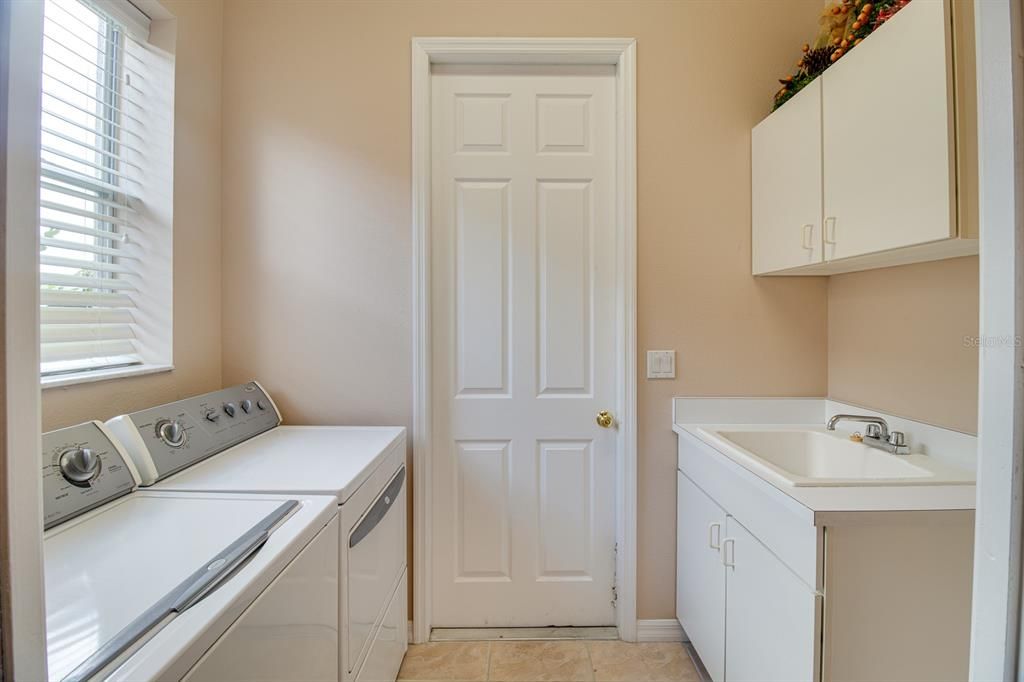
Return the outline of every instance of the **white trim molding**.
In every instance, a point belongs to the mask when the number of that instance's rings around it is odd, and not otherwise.
[[[4,667],[13,671],[12,680],[47,680],[42,535],[42,485],[39,473],[41,422],[39,378],[39,161],[43,4],[34,2],[10,2],[6,8],[10,13],[9,40],[0,41],[0,68],[7,69],[7,92],[0,92],[0,97],[7,97],[6,145],[0,145],[6,155],[6,202],[3,233],[5,255],[4,320],[5,347],[2,359],[6,398],[0,418],[0,437],[5,441],[0,453],[6,457],[6,490],[0,491],[0,523],[6,524],[8,546],[0,552],[7,566],[10,583],[0,586],[7,594],[4,603],[12,632],[3,634],[11,649]]]
[[[1024,331],[1024,153],[1024,59],[1021,52],[1024,41],[1024,8],[1018,0],[990,0],[974,2],[977,53],[980,252],[980,336],[977,493],[970,680],[1021,679],[1021,617],[1024,511],[1024,353],[1021,342]]]
[[[686,642],[688,639],[678,620],[673,619],[653,619],[637,621],[637,642]]]
[[[413,240],[413,487],[414,501],[413,642],[429,641],[431,617],[431,458],[430,197],[431,187],[430,90],[432,64],[543,64],[548,65],[603,64],[616,66],[616,167],[617,289],[617,372],[620,389],[617,483],[616,623],[622,640],[637,640],[636,599],[636,508],[637,504],[636,323],[636,40],[625,38],[413,38],[411,46],[412,90],[412,218]]]

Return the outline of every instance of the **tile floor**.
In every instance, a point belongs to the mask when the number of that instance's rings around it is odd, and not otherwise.
[[[429,681],[464,682],[696,682],[701,679],[683,645],[678,643],[645,643],[635,644],[618,641],[577,641],[529,641],[437,642],[410,646],[398,678],[400,682],[425,682]]]

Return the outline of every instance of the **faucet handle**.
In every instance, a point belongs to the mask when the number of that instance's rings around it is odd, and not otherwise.
[[[865,429],[865,436],[871,438],[879,439],[881,433],[879,424],[875,423],[867,423]]]
[[[889,435],[888,441],[890,445],[898,448],[906,446],[905,438],[905,434],[900,431],[892,431]]]

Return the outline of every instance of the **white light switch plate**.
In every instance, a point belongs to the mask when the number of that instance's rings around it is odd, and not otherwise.
[[[649,350],[647,353],[647,379],[674,379],[676,375],[675,370],[675,350]]]

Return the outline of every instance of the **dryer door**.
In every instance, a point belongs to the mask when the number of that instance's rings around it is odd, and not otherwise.
[[[348,659],[346,663],[349,673],[358,669],[375,628],[383,616],[386,607],[405,566],[406,540],[406,494],[405,485],[406,471],[404,465],[387,484],[361,518],[354,526],[345,541],[348,553],[347,593],[345,602],[348,624]]]

